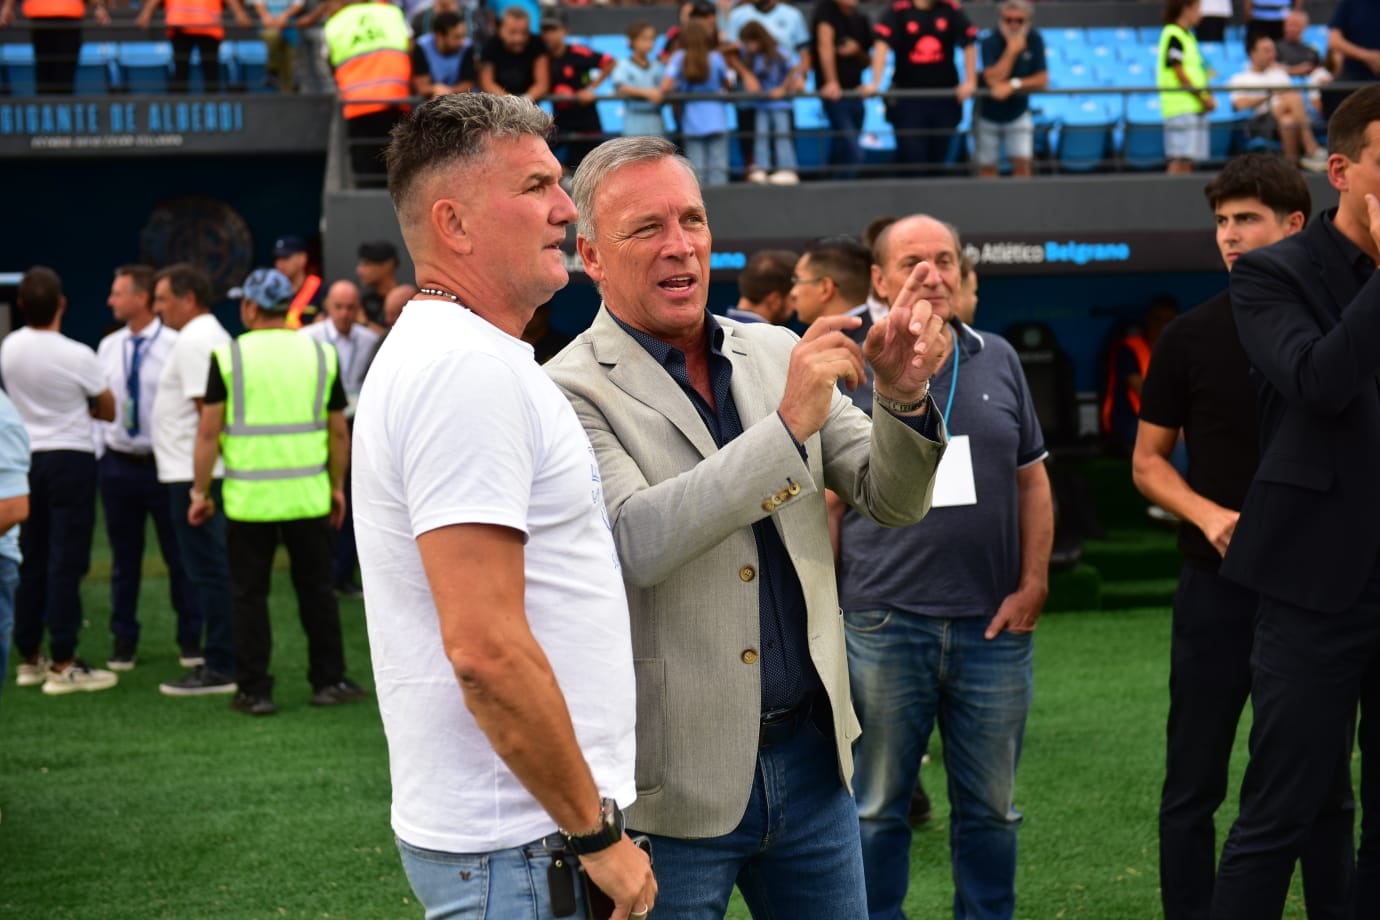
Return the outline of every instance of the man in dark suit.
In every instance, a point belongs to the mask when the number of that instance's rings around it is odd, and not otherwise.
[[[1362,799],[1376,798],[1380,775],[1380,529],[1374,517],[1380,506],[1380,284],[1375,273],[1380,235],[1380,86],[1351,95],[1329,121],[1329,180],[1339,193],[1339,205],[1293,237],[1241,257],[1231,275],[1231,295],[1239,336],[1255,372],[1261,427],[1261,459],[1222,566],[1221,574],[1261,594],[1253,659],[1251,760],[1242,786],[1241,813],[1225,845],[1213,902],[1213,918],[1279,918],[1300,846],[1318,822],[1351,822],[1351,809],[1327,803],[1345,801],[1335,789],[1350,754],[1357,703],[1369,717],[1361,721]],[[1380,906],[1380,882],[1375,871],[1377,807],[1366,810],[1357,871],[1355,917],[1373,917]]]

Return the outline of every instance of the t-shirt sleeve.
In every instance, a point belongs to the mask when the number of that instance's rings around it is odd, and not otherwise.
[[[888,8],[879,18],[873,28],[873,41],[882,41],[893,47],[898,24],[894,10]]]
[[[964,11],[960,8],[955,7],[953,17],[956,39],[955,43],[958,47],[966,48],[974,44],[978,37],[978,30],[971,22]]]
[[[677,82],[677,84],[681,83],[681,69],[684,57],[684,51],[676,51],[671,57],[665,68],[665,76]]]
[[[424,388],[420,381],[413,391],[401,393],[389,416],[408,421],[391,439],[391,450],[400,461],[404,506],[410,509],[412,536],[456,524],[492,524],[525,532],[539,445],[540,422],[515,371],[493,356],[471,353],[442,356],[426,369]]]
[[[1047,66],[1045,44],[1040,33],[1033,31],[1028,35],[1027,46],[1031,53],[1032,76],[1047,71]]]
[[[213,355],[203,348],[178,348],[175,357],[175,361],[166,372],[172,372],[178,375],[181,385],[181,394],[184,399],[192,399],[203,398],[207,393],[208,373],[212,365]],[[221,400],[224,401],[224,388],[218,369],[212,374],[220,385]]]
[[[994,65],[999,61],[1004,48],[1004,42],[999,34],[993,33],[979,43],[979,59],[984,70]]]
[[[210,358],[208,371],[205,381],[205,387],[203,397],[204,405],[216,405],[226,402],[228,396],[216,356],[212,354]]]
[[[411,53],[412,73],[414,77],[422,76],[430,78],[429,62],[426,54],[423,48],[419,44],[413,48]]]
[[[25,427],[17,420],[6,423],[0,423],[0,499],[7,499],[29,494],[28,475],[30,464],[30,443]]]
[[[1140,419],[1151,424],[1170,429],[1181,429],[1186,421],[1188,398],[1187,362],[1184,350],[1189,344],[1173,322],[1163,332],[1153,351],[1152,360],[1142,385]]]
[[[1184,61],[1184,47],[1180,39],[1176,36],[1170,38],[1165,51],[1165,60],[1166,66],[1182,65]]]
[[[811,43],[811,32],[803,14],[792,17],[791,41],[793,49],[798,50],[808,48]]]
[[[80,360],[76,362],[75,370],[78,381],[84,392],[88,397],[94,397],[109,389],[109,383],[104,370],[95,352],[87,347],[83,347]]]
[[[474,46],[469,46],[462,54],[459,70],[459,81],[464,82],[478,82],[478,68],[477,51]]]
[[[328,412],[343,412],[348,406],[348,400],[339,371],[337,366],[337,373],[334,375],[329,394],[327,408]],[[366,346],[360,345],[361,350]]]

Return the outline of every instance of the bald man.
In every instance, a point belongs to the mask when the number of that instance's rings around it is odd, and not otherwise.
[[[363,312],[359,288],[349,280],[338,280],[329,287],[323,306],[325,319],[302,328],[299,333],[334,347],[338,355],[340,376],[348,401],[345,415],[352,428],[354,412],[366,373],[377,348],[381,336],[357,319]],[[347,597],[361,597],[362,591],[356,577],[357,557],[352,506],[347,502],[345,519],[337,537],[334,584],[337,594]],[[352,483],[347,467],[345,486],[346,494],[350,495]]]

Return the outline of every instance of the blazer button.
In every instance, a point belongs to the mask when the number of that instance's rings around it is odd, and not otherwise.
[[[768,499],[763,501],[761,506],[763,510],[769,513],[775,510],[776,504],[770,499]]]
[[[749,665],[755,664],[759,658],[758,652],[754,649],[749,648],[743,651],[741,655],[742,662]]]
[[[790,496],[798,496],[801,490],[801,486],[795,482],[791,482],[787,490]]]
[[[776,503],[779,504],[785,503],[789,497],[789,493],[784,489],[775,494],[774,498]]]
[[[739,574],[740,580],[744,582],[751,582],[755,577],[755,571],[753,567],[745,565],[740,569]]]

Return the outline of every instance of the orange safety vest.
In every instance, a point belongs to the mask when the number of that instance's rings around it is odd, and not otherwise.
[[[300,329],[302,325],[302,317],[305,310],[310,304],[312,299],[320,288],[322,283],[321,277],[313,274],[307,276],[301,288],[294,297],[289,308],[286,321],[287,329]]]
[[[203,35],[223,40],[225,33],[221,21],[223,7],[222,0],[166,0],[166,22],[170,33],[175,31],[184,34]]]
[[[350,4],[338,11],[325,24],[324,33],[341,101],[368,100],[343,106],[343,117],[351,119],[395,108],[405,111],[410,107],[400,104],[411,95],[411,59],[409,53],[410,41],[406,21],[399,7],[383,2]]]
[[[403,100],[410,96],[411,59],[405,51],[379,49],[346,61],[337,68],[336,77],[340,99],[347,102],[354,99],[367,99],[369,103],[344,106],[343,115],[347,120],[396,107],[409,108],[389,104],[378,100]]]
[[[84,0],[24,0],[21,7],[24,18],[31,19],[61,18],[66,19],[83,19],[86,11]]]
[[[1128,336],[1115,344],[1109,353],[1108,364],[1108,381],[1101,414],[1103,431],[1111,431],[1113,410],[1117,388],[1122,385],[1117,375],[1117,353],[1122,346],[1131,350],[1137,361],[1143,380],[1148,371],[1151,358],[1151,348],[1147,340],[1141,335]],[[1140,395],[1127,388],[1125,392],[1133,412],[1138,416],[1141,408]]]

